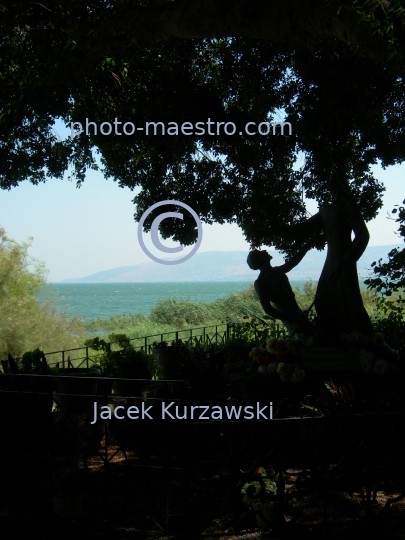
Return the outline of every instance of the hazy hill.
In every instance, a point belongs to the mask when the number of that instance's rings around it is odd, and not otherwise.
[[[253,281],[259,272],[250,270],[246,263],[247,252],[243,251],[219,252],[209,252],[197,253],[189,260],[178,265],[169,266],[156,263],[152,261],[132,266],[122,267],[101,271],[89,276],[64,280],[63,283],[147,282],[228,281]],[[298,266],[291,271],[288,275],[291,280],[318,280],[326,255],[326,251],[320,252],[316,250],[310,250]],[[381,258],[386,258],[389,251],[397,246],[391,245],[389,246],[376,246],[368,247],[358,263],[358,269],[359,277],[364,278],[368,276],[372,262]],[[282,256],[272,251],[273,258],[272,263],[274,267],[283,264],[284,260]]]

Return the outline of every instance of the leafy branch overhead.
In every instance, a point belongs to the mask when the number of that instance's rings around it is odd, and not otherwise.
[[[373,175],[370,166],[380,161],[384,167],[405,160],[404,35],[405,12],[401,1],[342,2],[335,0],[242,0],[140,1],[62,0],[55,4],[13,1],[0,5],[1,44],[0,49],[0,186],[7,190],[27,179],[35,184],[52,177],[62,178],[67,171],[81,184],[88,170],[102,166],[105,176],[133,189],[143,188],[135,198],[137,220],[153,203],[170,198],[189,204],[206,223],[236,222],[256,247],[272,239],[258,231],[302,219],[305,214],[302,193],[322,204],[329,198],[324,183],[333,167],[347,173],[365,219],[370,221],[378,212],[384,187]],[[69,128],[72,122],[130,122],[141,128],[147,122],[216,122],[233,122],[238,128],[233,136],[220,132],[185,135],[148,135],[138,130],[132,135],[104,135],[91,129],[72,138],[59,136],[54,127],[54,118],[61,118]],[[186,244],[194,243],[197,233],[193,220],[163,220],[160,232]],[[243,128],[247,122],[269,122],[284,120],[292,125],[292,135],[247,135]],[[295,248],[277,239],[277,247],[287,252]],[[153,212],[145,223],[147,230],[155,216]]]

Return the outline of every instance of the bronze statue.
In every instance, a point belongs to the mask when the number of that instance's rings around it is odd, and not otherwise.
[[[328,186],[333,198],[333,202],[322,209],[316,214],[304,222],[294,225],[277,228],[275,232],[284,238],[303,239],[323,231],[325,235],[327,246],[327,255],[319,281],[315,301],[315,306],[319,331],[325,340],[329,342],[337,342],[340,335],[357,331],[370,336],[373,331],[369,317],[363,305],[359,286],[356,262],[363,253],[369,241],[369,232],[353,198],[347,180],[334,172],[328,182]],[[354,239],[350,238],[354,232]]]
[[[295,334],[300,331],[306,333],[313,333],[313,327],[307,320],[303,312],[300,308],[297,303],[286,273],[293,269],[299,263],[310,248],[308,243],[294,256],[282,265],[277,267],[272,267],[270,261],[273,257],[266,251],[255,250],[250,252],[247,259],[247,263],[252,270],[260,270],[260,274],[254,285],[256,291],[260,302],[265,312],[272,317],[280,320],[287,329],[291,335]],[[274,307],[270,304],[274,303]]]

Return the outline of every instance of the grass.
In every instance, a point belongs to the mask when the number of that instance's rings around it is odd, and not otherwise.
[[[58,311],[54,304],[48,308],[48,318],[52,315],[52,321],[63,321],[55,331],[54,339],[48,335],[53,328],[50,324],[40,333],[41,339],[38,338],[38,329],[44,325],[34,324],[35,332],[30,338],[25,331],[23,349],[19,346],[20,351],[14,350],[14,356],[19,357],[27,350],[31,350],[38,347],[46,352],[78,347],[82,346],[87,339],[97,336],[107,340],[110,333],[121,333],[133,338],[171,333],[163,339],[169,341],[175,339],[175,333],[185,329],[222,324],[226,322],[244,322],[248,319],[265,316],[259,301],[252,285],[248,289],[232,295],[227,298],[222,298],[210,303],[194,303],[188,300],[166,299],[158,302],[149,316],[142,314],[126,314],[87,321],[58,316]],[[374,292],[363,288],[361,292],[365,307],[371,318],[375,322],[377,331],[382,331],[386,317],[379,312]],[[316,291],[316,282],[307,282],[301,290],[297,286],[294,290],[298,304],[304,309],[308,308],[312,302]],[[72,362],[84,356],[83,351],[73,352],[67,354]],[[49,358],[50,363],[60,360],[61,354]],[[2,356],[7,357],[7,350],[12,350],[8,346]],[[39,322],[37,316],[34,322]],[[161,339],[158,337],[153,341]]]

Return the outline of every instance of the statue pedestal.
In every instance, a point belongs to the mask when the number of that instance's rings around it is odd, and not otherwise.
[[[360,350],[356,349],[349,349],[338,347],[301,347],[300,352],[301,364],[304,369],[320,371],[321,370],[344,370],[361,371],[360,360]]]

